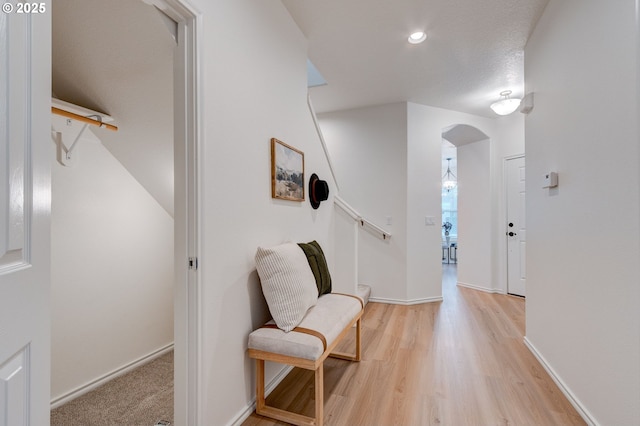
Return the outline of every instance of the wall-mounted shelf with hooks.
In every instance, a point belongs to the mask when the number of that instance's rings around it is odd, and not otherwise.
[[[52,130],[52,135],[57,146],[57,156],[60,163],[66,166],[71,166],[73,159],[73,152],[78,142],[89,125],[92,125],[114,131],[118,131],[118,127],[110,123],[114,121],[109,115],[72,104],[58,99],[52,98],[52,105],[51,110],[53,114],[66,118],[68,126],[72,120],[83,124],[83,126],[68,148],[63,141],[63,132]]]

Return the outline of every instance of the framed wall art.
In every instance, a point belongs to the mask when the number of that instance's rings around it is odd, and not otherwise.
[[[275,138],[271,138],[271,180],[272,198],[283,199],[300,202],[305,200],[304,176],[304,153],[301,151]]]

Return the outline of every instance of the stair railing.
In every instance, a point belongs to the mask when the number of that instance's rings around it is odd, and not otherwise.
[[[334,205],[342,210],[353,219],[358,223],[361,228],[365,229],[375,235],[384,240],[390,239],[392,235],[383,229],[367,219],[363,217],[351,206],[339,196],[337,194],[334,198]]]

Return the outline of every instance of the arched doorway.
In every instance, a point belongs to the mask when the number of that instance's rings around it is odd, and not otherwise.
[[[446,244],[450,263],[455,258],[458,285],[484,289],[491,287],[491,216],[492,208],[490,154],[490,137],[476,127],[464,124],[455,124],[443,129],[441,138],[456,149],[443,149],[443,154],[450,158],[455,153],[455,169],[457,184],[455,190],[457,197],[455,204],[448,200],[447,207],[455,205],[455,210],[443,208],[443,218],[450,222],[455,219],[450,232],[454,231],[448,244],[443,235],[443,251]]]

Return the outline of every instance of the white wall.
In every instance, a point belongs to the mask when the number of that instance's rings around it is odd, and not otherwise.
[[[492,234],[492,198],[491,194],[490,139],[459,146],[457,150],[458,178],[458,247],[457,252],[458,258],[457,279],[459,284],[488,291],[492,291],[495,285],[492,274],[492,257],[496,255],[491,250]]]
[[[460,215],[469,218],[466,254],[463,248],[459,253],[469,261],[459,263],[458,268],[465,284],[493,291],[504,291],[506,284],[501,284],[499,273],[505,264],[496,258],[506,257],[506,247],[500,243],[504,235],[497,223],[505,213],[497,211],[503,195],[503,158],[524,152],[524,119],[521,114],[496,120],[412,103],[401,103],[320,114],[320,122],[341,187],[341,196],[363,214],[384,226],[387,216],[392,216],[393,226],[388,227],[393,236],[391,240],[393,251],[385,252],[384,245],[374,237],[361,232],[360,282],[371,285],[373,300],[404,303],[416,303],[441,299],[441,158],[442,130],[456,124],[468,124],[490,136],[490,140],[463,148],[468,151],[469,169],[462,172],[471,185],[482,185],[480,195],[477,187],[467,192],[469,199],[461,202],[466,210]],[[425,226],[425,216],[434,217],[435,226]],[[387,196],[376,196],[374,189],[382,189]]]
[[[333,266],[333,197],[335,186],[307,106],[306,70],[307,42],[279,0],[196,0],[194,4],[203,14],[201,58],[203,84],[199,95],[202,103],[204,144],[199,155],[201,163],[201,206],[200,300],[203,318],[200,330],[202,345],[198,355],[201,361],[199,406],[202,425],[228,425],[247,413],[255,396],[254,361],[247,356],[247,336],[270,318],[256,272],[254,257],[258,246],[270,246],[286,241],[318,240]],[[331,190],[330,198],[314,211],[307,200],[301,203],[270,198],[270,140],[273,136],[304,152],[306,182],[312,172],[327,181]],[[267,383],[282,369],[283,365],[269,364],[267,368]]]
[[[441,201],[442,181],[442,135],[443,125],[435,116],[444,111],[412,103],[407,103],[408,117],[407,123],[408,129],[408,156],[406,176],[408,196],[407,203],[407,230],[408,234],[407,261],[407,283],[409,298],[413,300],[442,300],[442,267],[441,263],[442,229],[442,205]],[[435,225],[426,227],[425,222],[427,216],[434,218]]]
[[[332,291],[352,294],[356,294],[359,283],[358,270],[358,243],[360,231],[360,226],[352,217],[341,209],[335,208],[336,213],[334,217],[334,241],[335,247],[334,258],[334,266],[331,272],[332,280]]]
[[[385,241],[366,231],[360,231],[358,243],[359,252],[358,265],[359,283],[371,286],[371,300],[405,301],[407,297],[406,288],[406,218],[407,120],[406,103],[392,104],[321,114],[319,121],[340,186],[340,196],[364,217],[391,233],[393,238]],[[391,218],[391,225],[387,225],[387,218]]]
[[[173,220],[167,213],[105,148],[91,132],[87,131],[74,150],[76,160],[73,167],[64,167],[52,158],[52,197],[51,298],[52,320],[52,372],[51,395],[53,400],[172,343],[173,339]],[[54,116],[53,121],[56,130],[67,129],[64,118]],[[74,140],[74,133],[64,135],[68,147]],[[81,124],[73,123],[75,134]]]
[[[640,425],[640,275],[639,266],[640,250],[638,94],[638,30],[636,2],[608,2],[572,0],[551,0],[526,47],[526,90],[535,92],[535,108],[526,120],[527,168],[527,338],[533,348],[548,364],[594,423],[604,425]],[[559,172],[559,188],[552,190],[541,189],[541,176],[548,171]]]
[[[408,283],[409,293],[413,299],[441,297],[441,241],[442,230],[440,226],[441,212],[441,162],[442,130],[456,124],[466,124],[476,128],[491,138],[491,146],[499,142],[496,129],[496,120],[433,107],[409,103],[409,137],[407,183],[408,187],[408,243]],[[477,259],[476,255],[461,247],[459,251],[458,274],[462,271],[468,284],[481,286],[486,280],[485,264],[480,270],[466,266],[471,264],[463,259],[473,258]],[[425,226],[425,216],[436,216],[436,226],[430,227]],[[489,173],[491,165],[483,156],[484,165],[476,165]],[[463,195],[459,195],[459,217],[466,215],[461,210],[464,203]],[[481,241],[472,245],[484,247],[488,242]],[[458,174],[465,174],[459,161],[458,166]],[[483,262],[487,263],[495,253],[491,253]],[[458,238],[459,244],[464,237],[460,233]],[[468,274],[464,275],[464,267],[468,270]],[[491,230],[493,238],[496,234]]]

